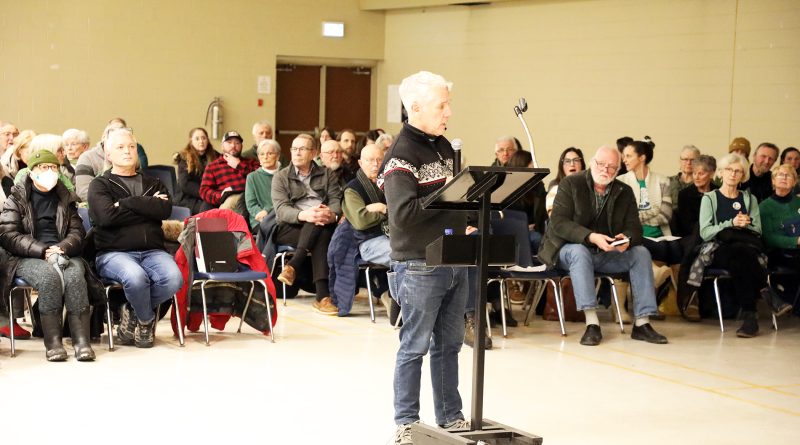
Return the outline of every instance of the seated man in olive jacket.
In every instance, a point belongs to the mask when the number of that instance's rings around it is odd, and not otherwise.
[[[662,344],[667,342],[667,338],[656,332],[649,323],[649,316],[657,313],[650,254],[642,244],[642,226],[639,221],[637,204],[631,188],[614,179],[620,166],[620,156],[618,151],[609,147],[600,147],[592,159],[590,169],[564,178],[561,182],[554,202],[551,220],[539,250],[539,258],[551,267],[557,266],[569,272],[578,309],[585,312],[587,328],[580,341],[582,345],[594,346],[600,343],[602,336],[596,311],[597,303],[594,282],[595,273],[614,273],[629,272],[633,295],[635,322],[631,335],[633,339]]]
[[[318,166],[313,160],[316,155],[314,138],[307,134],[300,134],[293,141],[290,149],[291,155],[291,164],[277,173],[272,182],[272,198],[278,224],[275,242],[279,245],[288,245],[296,248],[293,257],[278,276],[278,280],[287,285],[291,285],[295,282],[296,271],[304,262],[310,251],[316,297],[313,307],[317,312],[327,315],[337,315],[338,309],[331,300],[328,284],[329,270],[327,259],[328,246],[342,212],[341,208],[342,190],[335,175],[327,168]]]
[[[136,170],[138,161],[136,140],[130,130],[122,128],[110,131],[104,147],[106,156],[113,167],[89,183],[89,213],[94,226],[94,241],[97,252],[96,263],[97,272],[101,277],[121,283],[128,302],[122,308],[118,336],[118,343],[145,348],[153,347],[154,342],[154,328],[157,321],[154,310],[160,303],[170,300],[182,285],[182,275],[172,256],[165,251],[162,221],[170,217],[172,206],[166,186],[156,178],[145,176]]]

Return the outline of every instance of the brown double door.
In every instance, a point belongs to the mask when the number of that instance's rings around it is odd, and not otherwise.
[[[276,137],[282,148],[285,159],[290,159],[289,149],[292,141],[299,133],[307,133],[318,138],[320,128],[327,126],[337,132],[344,128],[352,128],[360,135],[369,130],[370,121],[371,69],[362,67],[346,67],[314,65],[278,64],[276,79]]]

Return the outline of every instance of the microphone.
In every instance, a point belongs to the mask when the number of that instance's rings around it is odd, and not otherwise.
[[[454,175],[458,174],[461,170],[461,150],[463,143],[460,138],[456,138],[451,141],[452,147],[454,151],[453,174]]]

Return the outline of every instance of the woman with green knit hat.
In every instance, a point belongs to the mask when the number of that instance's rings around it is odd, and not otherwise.
[[[95,282],[91,294],[87,288],[88,265],[80,258],[85,232],[76,206],[77,196],[69,191],[58,178],[59,162],[55,154],[47,149],[40,149],[31,153],[27,162],[30,172],[22,181],[13,187],[0,216],[0,242],[8,257],[3,259],[0,271],[2,278],[2,295],[6,295],[14,277],[21,278],[37,291],[41,324],[48,361],[63,361],[68,358],[62,342],[62,307],[66,306],[75,357],[80,361],[94,361],[95,354],[90,345],[90,297],[95,304],[104,301],[104,295],[98,295],[97,289],[103,287]],[[31,144],[61,144],[60,135],[37,135]]]

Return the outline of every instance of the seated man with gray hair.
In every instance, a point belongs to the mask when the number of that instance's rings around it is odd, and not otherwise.
[[[490,165],[495,166],[506,166],[508,162],[517,151],[517,147],[515,139],[510,136],[503,136],[498,138],[495,144],[495,161]]]
[[[258,158],[257,150],[260,144],[265,140],[274,140],[274,132],[272,126],[269,121],[265,120],[255,122],[252,128],[252,133],[254,141],[252,146],[242,152],[241,157],[245,159],[252,159],[257,160]]]
[[[561,268],[569,272],[578,309],[584,311],[587,327],[580,341],[582,345],[593,346],[601,344],[602,335],[596,311],[595,273],[629,273],[634,305],[635,324],[630,335],[633,339],[660,344],[667,343],[667,338],[654,330],[649,322],[649,316],[658,314],[657,309],[650,252],[643,246],[643,231],[638,215],[638,208],[632,189],[623,183],[614,179],[620,167],[620,154],[616,149],[605,146],[599,148],[591,161],[589,170],[573,174],[562,179],[554,202],[551,220],[539,249],[539,257],[548,266]]]
[[[341,215],[342,191],[335,176],[329,169],[317,165],[313,160],[316,154],[314,138],[307,134],[300,134],[293,141],[291,147],[291,165],[278,172],[272,182],[272,197],[278,224],[275,237],[276,244],[295,247],[294,255],[281,272],[277,279],[287,285],[293,285],[296,277],[296,272],[304,263],[308,254],[311,253],[312,270],[316,294],[316,300],[312,306],[318,312],[325,315],[336,315],[339,311],[329,294],[329,266],[327,260],[328,247],[337,223]]]
[[[170,217],[172,205],[166,186],[156,178],[142,175],[137,169],[138,162],[137,143],[130,129],[121,128],[110,131],[104,147],[112,167],[89,184],[89,213],[94,226],[94,241],[97,252],[96,269],[100,277],[121,283],[128,303],[122,306],[118,336],[119,343],[144,348],[152,347],[154,343],[154,331],[157,320],[154,310],[159,304],[169,300],[182,285],[182,275],[172,256],[165,251],[162,221]]]

